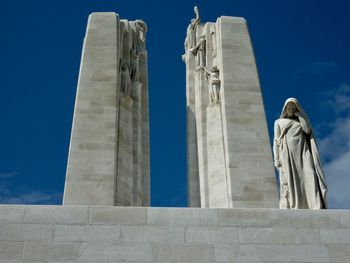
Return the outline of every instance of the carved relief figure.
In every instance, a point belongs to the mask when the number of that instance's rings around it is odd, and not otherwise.
[[[219,69],[216,67],[218,66],[212,66],[210,73],[206,68],[202,67],[200,68],[205,71],[208,82],[209,92],[209,99],[210,104],[219,104],[220,100],[220,88]]]
[[[196,46],[189,50],[195,55],[196,59],[196,66],[199,67],[206,66],[206,42],[205,35],[201,35],[201,36]]]
[[[214,59],[217,55],[216,40],[216,24],[213,24],[212,26],[211,24],[210,31],[212,41],[213,51],[213,57]]]
[[[126,63],[123,59],[121,62],[121,90],[124,91],[124,94],[126,97],[130,97],[131,93],[131,84],[130,71],[130,67],[127,62]]]
[[[147,26],[145,22],[141,20],[136,20],[134,26],[135,24],[135,32],[133,40],[133,47],[136,51],[138,55],[140,53],[144,51],[145,51],[145,43],[147,28]]]
[[[320,159],[312,127],[306,114],[299,103],[295,98],[288,98],[285,103],[280,118],[275,121],[274,130],[274,166],[278,169],[280,178],[280,208],[287,209],[320,209],[327,208],[327,202],[326,198],[327,192],[327,187],[323,171],[321,166]]]
[[[197,25],[201,23],[200,15],[199,14],[199,10],[197,6],[196,7],[195,5],[194,10],[196,16],[195,19],[191,19],[191,21],[187,29],[187,33],[184,46],[185,46],[185,50],[192,49],[196,44],[196,31]]]
[[[131,71],[130,73],[131,81],[138,81],[139,79],[139,55],[137,54],[135,49],[133,47],[130,52],[130,63]]]
[[[191,19],[191,21],[189,25],[188,25],[186,38],[185,39],[185,44],[184,42],[185,50],[187,50],[193,48],[195,45],[195,38],[196,38],[195,34],[194,19]]]

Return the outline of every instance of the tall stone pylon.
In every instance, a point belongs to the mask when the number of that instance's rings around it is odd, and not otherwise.
[[[196,16],[188,26],[183,59],[186,65],[187,126],[188,194],[188,204],[192,207],[233,208],[271,208],[278,207],[278,198],[270,144],[263,102],[254,55],[246,23],[245,18],[223,16],[218,18],[216,23],[201,23],[199,11],[195,6]]]
[[[147,26],[142,20],[133,21],[121,20],[116,13],[93,13],[89,16],[82,54],[70,144],[63,201],[64,205],[133,206],[150,206],[149,148],[149,124],[147,52],[145,48]]]

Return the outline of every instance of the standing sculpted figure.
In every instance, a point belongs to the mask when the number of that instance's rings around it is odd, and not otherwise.
[[[195,19],[191,19],[191,21],[187,29],[187,33],[184,46],[185,46],[185,50],[193,48],[196,44],[196,31],[197,25],[201,23],[201,19],[199,14],[199,10],[197,6],[196,7],[195,5],[194,10],[196,16]]]
[[[211,24],[210,31],[210,32],[212,40],[213,54],[212,53],[213,58],[216,58],[217,54],[216,41],[216,26],[214,23],[212,26]]]
[[[190,49],[192,53],[196,56],[196,66],[199,67],[206,66],[206,42],[205,35],[201,35],[199,40],[197,44],[191,49]]]
[[[133,47],[130,52],[130,66],[131,70],[130,74],[132,82],[133,81],[138,81],[139,79],[139,55],[137,54],[135,49]]]
[[[209,95],[210,104],[219,104],[220,100],[219,93],[220,95],[220,84],[219,73],[219,69],[214,65],[211,69],[211,71],[209,71],[204,67],[199,68],[201,69],[206,73],[207,81],[208,79]]]
[[[279,170],[280,184],[280,208],[287,209],[320,209],[327,208],[327,202],[326,198],[327,192],[327,188],[313,131],[308,118],[298,101],[294,98],[288,98],[285,103],[280,118],[275,121],[274,130],[274,166]]]
[[[122,60],[121,63],[121,88],[123,92],[124,90],[124,94],[126,97],[130,97],[131,95],[131,81],[130,72],[130,68],[127,62],[126,62]]]

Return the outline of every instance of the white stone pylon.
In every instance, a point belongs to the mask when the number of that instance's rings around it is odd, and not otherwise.
[[[266,208],[273,208],[278,207],[278,199],[276,182],[261,90],[253,51],[245,19],[237,17],[222,16],[217,19],[216,23],[198,24],[194,18],[188,28],[183,59],[186,65],[187,124],[188,191],[188,203],[189,207]]]
[[[63,203],[65,205],[135,206],[150,206],[149,152],[149,125],[147,52],[145,48],[145,36],[147,29],[146,24],[140,20],[132,21],[120,20],[117,13],[92,13],[89,17],[82,55],[71,136]]]

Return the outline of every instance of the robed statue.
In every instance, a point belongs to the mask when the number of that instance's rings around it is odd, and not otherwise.
[[[275,121],[274,130],[274,166],[279,170],[280,186],[280,208],[285,209],[323,209],[327,208],[327,187],[325,177],[321,165],[315,137],[309,119],[296,98],[288,98],[284,104],[280,118]]]

